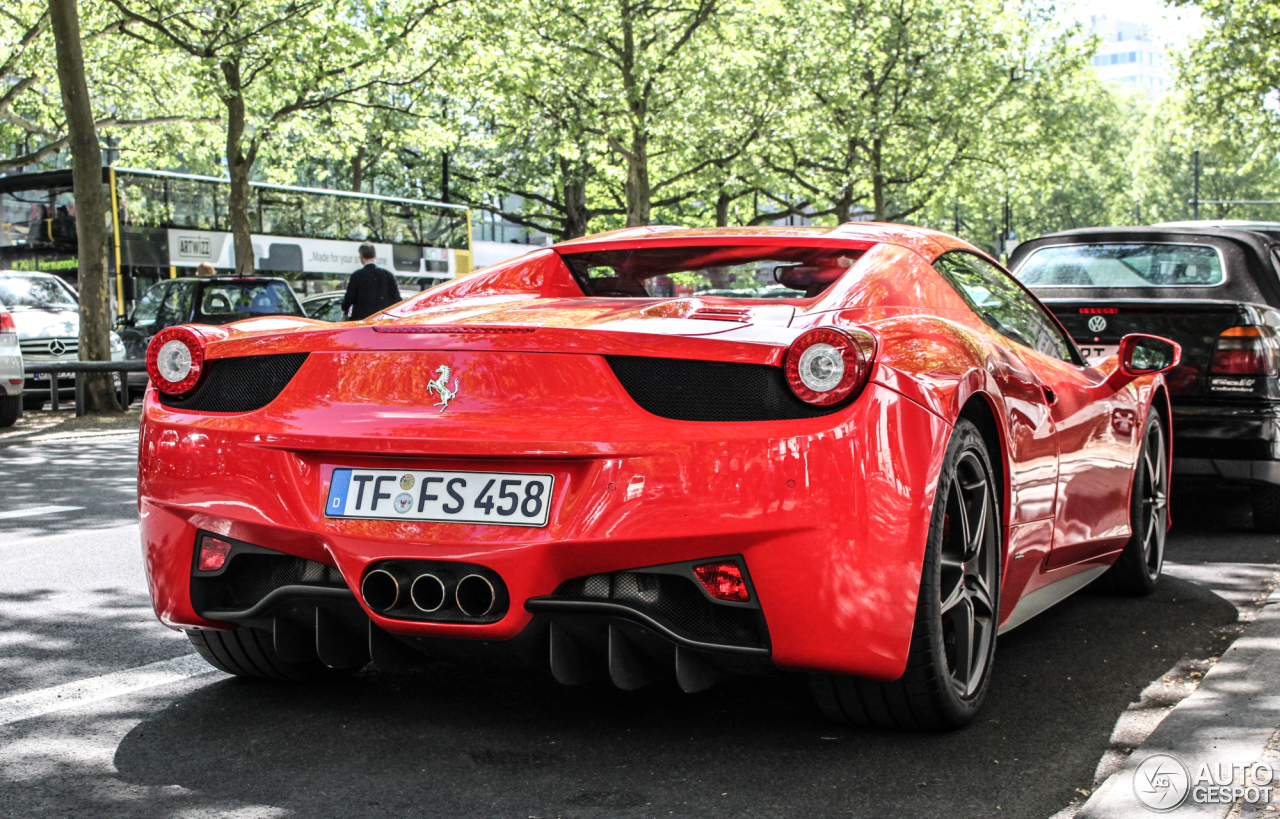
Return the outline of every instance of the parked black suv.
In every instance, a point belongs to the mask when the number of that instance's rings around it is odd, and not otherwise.
[[[1081,229],[1041,236],[1018,247],[1010,260],[1011,271],[1055,313],[1092,363],[1115,354],[1115,346],[1126,333],[1146,333],[1167,337],[1182,345],[1182,363],[1167,375],[1173,412],[1173,473],[1179,481],[1208,480],[1251,486],[1255,524],[1261,531],[1280,532],[1280,224],[1271,230],[1182,224],[1167,226]]]

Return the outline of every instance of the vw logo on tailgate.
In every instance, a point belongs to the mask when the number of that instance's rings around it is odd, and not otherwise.
[[[1102,315],[1094,315],[1089,320],[1087,325],[1090,331],[1095,333],[1099,333],[1105,330],[1107,326],[1107,321]]]

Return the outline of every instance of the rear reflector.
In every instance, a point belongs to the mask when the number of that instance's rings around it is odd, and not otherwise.
[[[1250,325],[1232,327],[1221,333],[1217,340],[1210,367],[1210,374],[1223,375],[1273,376],[1277,374],[1276,354],[1280,348],[1273,332],[1268,328]]]
[[[204,536],[201,541],[198,559],[198,570],[204,572],[214,572],[222,569],[232,548],[229,542],[214,537]]]
[[[750,596],[740,569],[735,562],[727,561],[698,566],[693,569],[696,576],[710,595],[714,598],[734,602],[749,602]]]

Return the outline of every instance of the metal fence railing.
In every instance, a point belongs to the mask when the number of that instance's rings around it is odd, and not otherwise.
[[[105,361],[71,361],[25,364],[24,369],[26,374],[49,373],[51,410],[60,410],[60,392],[58,381],[60,374],[75,375],[75,404],[77,417],[84,416],[84,377],[85,373],[103,372],[120,374],[120,382],[119,386],[121,406],[127,408],[130,402],[130,387],[128,381],[128,372],[146,372],[145,360]]]

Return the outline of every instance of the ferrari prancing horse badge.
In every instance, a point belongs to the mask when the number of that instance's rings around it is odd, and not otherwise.
[[[459,389],[458,379],[455,377],[451,388],[448,383],[451,373],[451,367],[442,364],[437,370],[437,377],[428,382],[427,389],[428,393],[435,393],[441,399],[433,406],[440,406],[442,414],[457,396]]]

